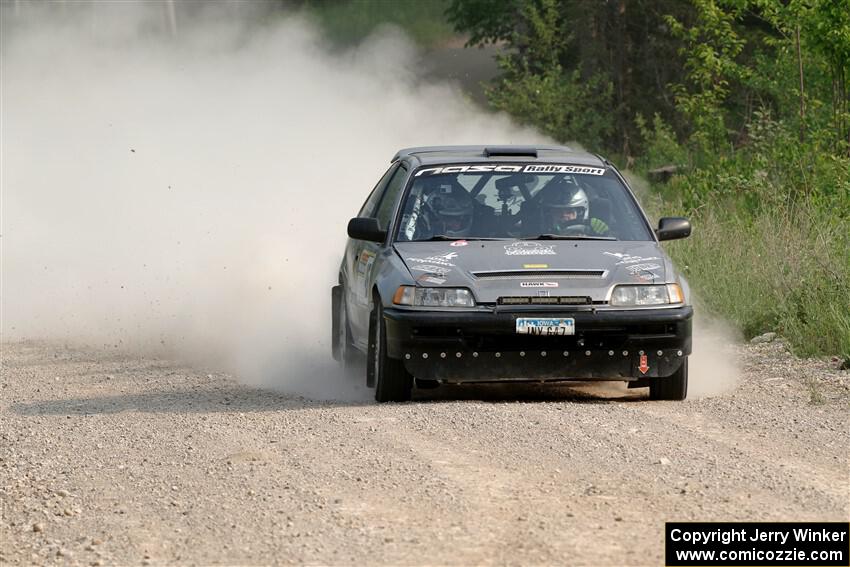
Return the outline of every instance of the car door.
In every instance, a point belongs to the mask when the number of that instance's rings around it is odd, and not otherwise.
[[[362,241],[352,241],[356,243],[353,248],[351,278],[349,287],[351,295],[349,313],[349,321],[356,344],[363,346],[367,342],[371,297],[371,289],[379,263],[381,253],[386,251],[385,243]],[[363,211],[365,216],[377,218],[382,229],[389,230],[396,207],[396,203],[407,178],[408,169],[405,164],[400,164],[388,173],[388,179],[378,198],[374,211]]]

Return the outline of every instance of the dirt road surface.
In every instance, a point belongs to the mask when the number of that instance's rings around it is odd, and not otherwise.
[[[313,401],[239,385],[232,377],[163,360],[36,342],[4,343],[0,392],[0,481],[0,564],[158,565],[291,563],[415,565],[468,564],[662,564],[665,520],[846,520],[850,517],[848,375],[828,361],[797,361],[776,344],[740,347],[744,367],[741,385],[723,396],[680,403],[643,401],[640,391],[590,390],[535,386],[442,388],[411,404],[334,403]]]

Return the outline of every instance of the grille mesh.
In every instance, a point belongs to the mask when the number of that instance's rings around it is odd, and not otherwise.
[[[590,305],[594,303],[590,297],[580,296],[503,296],[496,299],[499,305]]]
[[[474,276],[479,279],[487,279],[512,280],[521,279],[525,280],[548,279],[591,279],[604,278],[608,271],[603,270],[551,270],[509,271],[497,271],[473,272]]]

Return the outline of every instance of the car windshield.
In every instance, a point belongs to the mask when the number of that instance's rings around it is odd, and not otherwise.
[[[401,220],[396,237],[396,241],[412,241],[466,239],[549,239],[652,240],[652,236],[641,214],[624,186],[610,169],[583,166],[561,165],[471,164],[422,168],[413,174],[413,182],[403,203]]]

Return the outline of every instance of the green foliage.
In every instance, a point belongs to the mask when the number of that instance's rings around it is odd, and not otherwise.
[[[306,0],[304,6],[310,14],[316,17],[330,38],[341,45],[347,45],[357,43],[381,25],[390,24],[399,26],[420,45],[431,46],[450,39],[453,35],[453,31],[444,14],[449,4],[448,0],[354,0],[347,2],[332,0]]]
[[[804,200],[828,210],[836,222],[850,217],[850,164],[847,158],[833,154],[815,140],[802,145],[797,139],[796,135],[785,123],[774,120],[767,112],[757,112],[748,130],[749,145],[727,155],[720,154],[687,175],[674,178],[668,186],[658,188],[666,197],[680,199],[683,205],[691,210],[709,206],[716,207],[721,205],[752,214],[784,207],[790,215]]]
[[[850,257],[847,252],[850,240],[829,222],[830,211],[809,205],[798,210],[800,217],[791,220],[773,211],[763,211],[752,216],[737,215],[732,211],[709,208],[693,212],[691,216],[696,228],[691,238],[670,246],[671,255],[685,273],[700,300],[712,311],[720,314],[735,324],[749,337],[768,331],[776,331],[788,339],[794,351],[799,355],[839,354],[850,360],[850,312],[847,308],[847,300],[850,295]]]
[[[610,116],[586,112],[587,106],[593,101],[610,99],[612,87],[602,76],[596,75],[584,80],[579,71],[565,73],[558,65],[539,74],[518,74],[515,80],[506,79],[496,87],[487,91],[493,107],[508,111],[521,121],[535,126],[546,135],[565,141],[578,140],[589,149],[599,149],[603,144],[604,137],[613,130],[613,121]]]
[[[447,18],[457,29],[470,34],[468,45],[477,45],[510,40],[515,31],[517,16],[522,8],[522,0],[464,0],[453,1],[446,11]]]
[[[688,153],[677,141],[675,133],[671,127],[656,113],[653,118],[651,128],[642,115],[638,114],[635,119],[638,131],[643,141],[644,152],[637,161],[639,171],[646,171],[654,168],[668,165],[683,166],[688,163]]]
[[[550,124],[537,112],[528,112],[539,87],[545,100],[563,100],[577,91],[577,81],[610,86],[610,96],[577,100],[570,115],[603,114],[611,118],[603,132],[592,132],[608,153],[617,153],[629,160],[646,151],[646,136],[634,119],[658,114],[690,152],[689,160],[693,165],[747,143],[746,133],[756,111],[764,109],[785,121],[803,139],[812,136],[831,141],[833,153],[850,152],[850,96],[847,85],[850,74],[850,5],[844,0],[638,0],[610,2],[586,2],[579,0],[451,0],[446,15],[458,31],[470,34],[470,45],[499,42],[506,46],[502,77],[493,89],[502,89],[517,81],[519,92],[496,97],[499,107],[523,119],[537,115],[536,124]],[[576,129],[569,118],[547,128],[559,140],[569,140]]]
[[[850,64],[850,7],[845,0],[820,0],[807,10],[807,27],[811,34],[810,41],[814,48],[823,54],[832,62],[847,69]]]
[[[676,177],[663,191],[667,197],[657,214],[681,214],[687,212],[696,228],[691,238],[670,245],[671,255],[687,276],[698,296],[708,308],[735,323],[748,336],[775,330],[787,338],[798,355],[839,354],[850,360],[850,218],[850,158],[832,155],[812,143],[802,146],[785,125],[762,114],[752,128],[752,144],[728,158],[721,158],[684,176]]]
[[[722,148],[727,137],[726,102],[731,90],[731,81],[740,77],[744,72],[736,61],[745,44],[735,29],[734,23],[738,11],[725,11],[713,0],[692,0],[697,13],[696,21],[686,25],[672,16],[667,16],[666,20],[674,37],[683,41],[678,53],[683,56],[686,82],[673,85],[677,106],[690,123],[690,141],[698,153],[713,153]]]
[[[505,44],[506,54],[501,60],[503,74],[491,91],[491,100],[500,108],[523,120],[533,119],[533,123],[560,141],[578,141],[590,149],[600,150],[605,148],[630,156],[640,139],[635,121],[635,115],[652,116],[657,113],[669,124],[677,114],[667,85],[678,77],[679,68],[669,62],[676,59],[678,46],[664,38],[664,14],[679,14],[690,9],[678,0],[634,0],[627,2],[585,2],[577,0],[452,0],[447,15],[458,31],[470,34],[470,45],[498,42]],[[544,111],[531,108],[537,103],[549,106]],[[548,111],[558,113],[552,120],[545,118]],[[561,104],[567,104],[569,108],[561,111]]]
[[[500,57],[499,63],[504,75],[496,85],[488,90],[488,96],[494,107],[509,112],[522,121],[533,125],[548,135],[564,141],[578,139],[590,148],[599,148],[614,126],[612,117],[603,113],[586,112],[588,108],[599,103],[610,105],[612,86],[601,73],[585,77],[579,69],[572,71],[563,70],[557,55],[572,38],[563,28],[556,0],[541,0],[525,5],[522,10],[527,26],[527,31],[514,33],[514,42],[527,46],[522,55],[511,54]]]
[[[753,4],[776,31],[777,37],[767,39],[765,43],[771,46],[776,54],[787,59],[790,48],[799,41],[797,64],[803,67],[804,83],[810,91],[814,86],[815,97],[800,91],[799,84],[784,91],[793,93],[803,101],[801,133],[813,120],[816,124],[815,130],[822,134],[827,126],[832,129],[832,140],[838,152],[850,150],[850,95],[847,84],[850,73],[850,4],[845,0],[791,0],[787,2],[779,2],[775,0],[752,0]],[[773,92],[781,98],[781,92]],[[769,63],[762,68],[771,68]]]
[[[774,329],[784,335],[800,355],[850,353],[850,107],[847,82],[850,75],[850,7],[847,0],[646,0],[599,2],[576,0],[452,0],[447,15],[457,29],[470,34],[470,43],[503,42],[508,53],[500,61],[503,73],[488,92],[493,105],[563,141],[572,140],[622,157],[640,171],[675,164],[680,173],[667,184],[653,187],[657,213],[690,215],[696,227],[692,238],[668,245],[700,298],[712,310],[732,320],[749,336]]]
[[[830,64],[833,88],[833,119],[840,143],[837,148],[850,153],[850,94],[847,83],[850,78],[850,8],[846,0],[819,0],[816,4],[816,8],[809,11],[807,39],[811,43],[814,52],[818,54]]]

